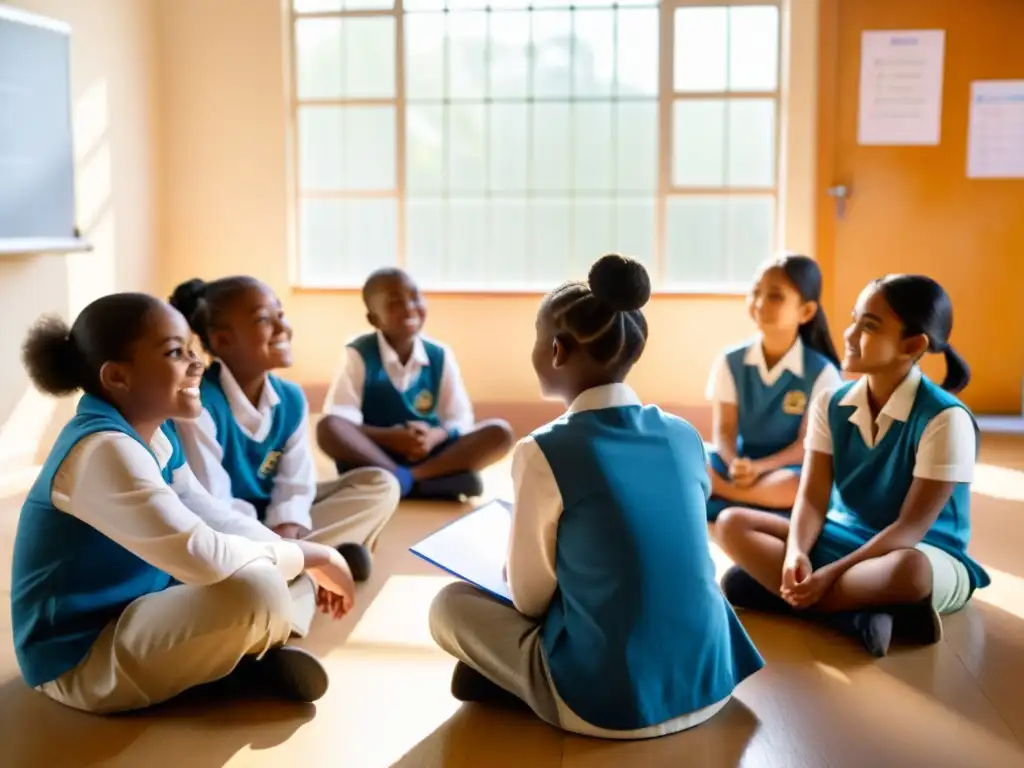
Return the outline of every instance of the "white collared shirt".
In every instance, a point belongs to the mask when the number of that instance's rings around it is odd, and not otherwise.
[[[264,524],[272,528],[289,522],[312,530],[310,510],[316,494],[316,472],[309,435],[308,407],[304,402],[304,411],[298,427],[286,442],[276,470],[270,501],[265,512]],[[213,497],[229,502],[236,511],[256,521],[257,511],[247,502],[232,497],[230,476],[222,464],[223,451],[217,439],[216,424],[205,407],[198,418],[192,421],[176,420],[176,425],[187,460],[198,480]],[[273,412],[280,399],[270,382],[265,380],[258,403],[254,408],[225,364],[220,364],[220,383],[233,417],[244,433],[256,442],[263,442],[272,426]]]
[[[325,398],[323,413],[342,417],[357,424],[362,424],[362,401],[365,378],[365,364],[357,349],[346,346],[344,360]],[[452,349],[440,343],[444,350],[444,363],[439,385],[437,413],[445,429],[458,429],[461,434],[470,431],[475,423],[473,409]],[[376,334],[382,363],[392,385],[400,392],[405,393],[419,376],[423,368],[430,364],[422,339],[417,335],[409,360],[403,365],[398,355],[378,330]]]
[[[929,422],[923,432],[917,448],[913,477],[938,481],[969,483],[973,481],[976,458],[976,433],[970,416],[964,408],[954,407],[942,411]],[[915,365],[880,411],[873,425],[868,396],[867,378],[863,377],[854,384],[839,403],[844,406],[856,406],[848,420],[855,425],[866,446],[873,448],[880,443],[894,422],[907,422],[922,378],[921,370]],[[804,449],[832,455],[833,451],[832,436],[828,418],[828,409],[834,390],[824,392],[814,400],[810,414]],[[877,436],[873,434],[873,426],[877,426]]]
[[[229,506],[212,498],[196,480],[186,463],[172,474],[172,486],[168,486],[160,473],[171,457],[171,443],[159,429],[150,444],[159,464],[137,439],[120,432],[98,432],[84,438],[69,452],[55,474],[50,501],[60,511],[76,517],[153,566],[186,585],[206,585],[220,582],[250,563],[263,558],[275,566],[285,580],[291,580],[303,570],[304,556],[296,545],[285,541],[256,521],[237,514]]]
[[[798,336],[795,343],[769,371],[759,339],[754,340],[746,349],[744,356],[744,364],[758,369],[761,379],[766,386],[772,386],[787,370],[800,378],[804,378],[804,344]],[[735,381],[726,358],[726,353],[722,353],[714,362],[707,384],[705,394],[706,398],[714,403],[737,404],[738,399]],[[814,401],[825,390],[834,389],[842,384],[842,376],[833,365],[825,365],[812,386],[810,401]]]

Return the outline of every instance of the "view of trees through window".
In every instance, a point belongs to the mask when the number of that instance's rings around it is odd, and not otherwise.
[[[389,263],[408,267],[424,285],[457,290],[547,289],[562,279],[584,276],[588,265],[603,252],[620,251],[645,261],[661,288],[740,282],[773,250],[775,237],[779,19],[777,5],[714,5],[662,8],[648,0],[582,0],[569,6],[562,0],[492,0],[408,0],[400,11],[382,0],[294,0],[294,88],[300,279],[306,285],[342,286],[359,284],[370,268]],[[671,26],[672,60],[662,66],[662,25]]]

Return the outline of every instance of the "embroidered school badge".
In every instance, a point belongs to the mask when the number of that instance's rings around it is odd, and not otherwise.
[[[275,473],[277,465],[282,454],[280,451],[271,451],[266,456],[258,471],[260,477],[265,478],[270,476]]]
[[[433,409],[434,403],[434,399],[432,393],[428,390],[422,390],[417,395],[413,403],[414,409],[419,413],[425,415],[429,413]]]
[[[806,409],[807,399],[803,391],[797,390],[786,392],[783,403],[783,412],[790,415],[803,415]]]

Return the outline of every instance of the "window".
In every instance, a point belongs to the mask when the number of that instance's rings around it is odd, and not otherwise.
[[[562,279],[583,277],[594,258],[610,250],[644,260],[661,290],[747,283],[754,266],[774,251],[778,152],[779,11],[776,4],[738,2],[661,5],[655,0],[406,0],[396,8],[391,0],[294,0],[294,105],[298,208],[298,279],[303,286],[359,286],[369,271],[384,264],[404,265],[427,288],[454,290],[547,290]]]

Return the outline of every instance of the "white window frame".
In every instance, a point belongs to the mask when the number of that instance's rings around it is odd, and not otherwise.
[[[744,282],[694,282],[683,284],[668,283],[667,203],[673,197],[754,195],[773,198],[775,242],[772,247],[778,249],[782,240],[782,187],[784,134],[783,97],[785,0],[660,0],[659,7],[658,134],[658,164],[654,220],[652,286],[655,294],[737,295],[749,290]],[[393,7],[387,9],[296,12],[292,0],[287,0],[289,87],[289,149],[290,269],[293,284],[300,288],[306,287],[299,278],[301,253],[299,220],[302,198],[384,198],[396,200],[396,262],[399,267],[406,265],[406,111],[404,33],[404,0],[395,0]],[[676,100],[740,100],[744,99],[773,100],[775,104],[773,183],[770,187],[683,187],[673,184],[673,113]],[[674,86],[675,10],[688,7],[737,7],[741,6],[775,6],[779,12],[775,90],[767,91],[677,91]],[[301,150],[298,129],[299,111],[307,106],[394,106],[396,114],[395,149],[396,184],[392,190],[301,190],[299,183]],[[395,89],[393,98],[363,98],[299,99],[296,24],[299,19],[389,17],[395,18]],[[434,293],[537,294],[545,292],[539,288],[495,284],[451,286],[441,283],[420,286]],[[348,290],[361,287],[361,283],[344,283],[314,287],[329,290]],[[570,10],[571,0],[563,6],[545,7],[541,10]]]

